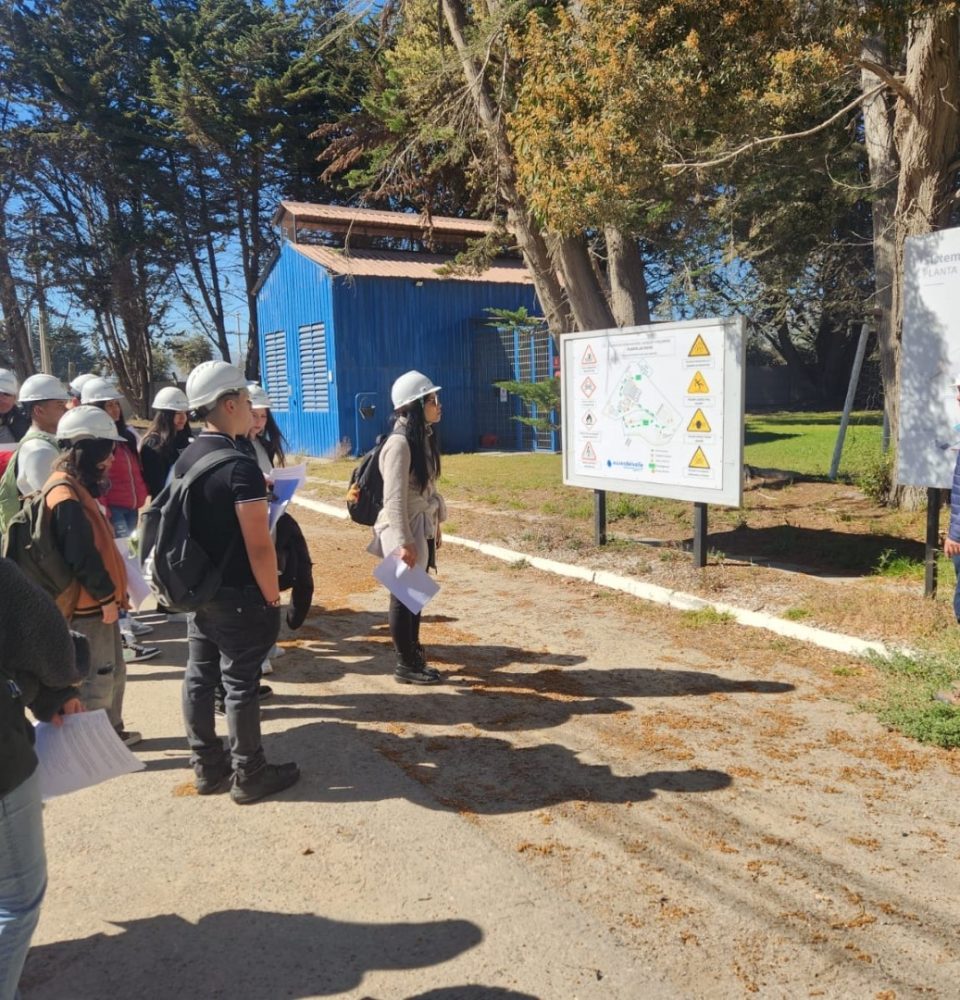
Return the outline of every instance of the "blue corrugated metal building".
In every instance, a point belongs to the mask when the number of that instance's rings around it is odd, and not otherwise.
[[[284,202],[274,217],[283,235],[280,251],[259,282],[257,300],[262,380],[273,402],[272,412],[293,450],[314,456],[331,455],[345,446],[355,454],[369,448],[389,423],[391,382],[405,370],[418,368],[443,387],[444,411],[441,436],[444,452],[476,450],[481,444],[517,447],[517,425],[509,420],[517,405],[491,386],[494,381],[517,377],[518,367],[509,340],[489,325],[488,308],[538,310],[530,276],[519,258],[499,258],[481,274],[444,276],[436,272],[471,237],[482,236],[491,226],[481,221],[433,217],[428,224],[415,215],[331,206]]]

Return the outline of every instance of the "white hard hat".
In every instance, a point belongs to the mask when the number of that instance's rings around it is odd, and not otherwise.
[[[19,384],[16,376],[14,372],[10,370],[0,368],[0,393],[3,393],[16,396],[19,389]]]
[[[29,403],[50,400],[58,400],[67,401],[70,397],[62,383],[55,376],[40,373],[30,376],[24,381],[19,390],[18,401],[22,403]]]
[[[91,405],[81,405],[68,410],[60,419],[57,426],[56,437],[61,440],[77,441],[84,439],[100,439],[116,441],[125,440],[117,432],[114,421],[101,408]]]
[[[96,376],[85,381],[81,387],[81,403],[88,404],[112,401],[122,399],[122,393],[113,381],[105,377]]]
[[[69,388],[79,395],[84,384],[90,380],[99,377],[94,373],[88,373],[90,372],[77,375],[69,384]]]
[[[246,386],[249,392],[251,405],[254,408],[270,408],[272,404],[268,393],[263,387],[256,383],[251,383]]]
[[[391,388],[391,399],[394,409],[398,409],[403,406],[440,390],[440,386],[434,385],[428,377],[416,370],[410,370],[396,379]]]
[[[222,360],[214,360],[201,363],[190,372],[186,382],[186,393],[191,409],[212,406],[221,395],[247,389],[247,380],[238,368]]]
[[[168,410],[180,412],[188,412],[191,408],[186,395],[181,389],[171,386],[159,389],[152,403],[152,408],[156,410]]]

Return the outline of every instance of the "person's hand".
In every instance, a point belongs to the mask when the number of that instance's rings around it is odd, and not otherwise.
[[[943,549],[945,556],[949,557],[960,556],[960,542],[959,542],[947,537],[944,541]]]
[[[52,717],[51,722],[54,726],[62,726],[64,716],[82,713],[86,710],[79,698],[73,697],[64,702],[59,712]]]
[[[415,545],[405,545],[400,547],[399,554],[402,561],[410,568],[415,567],[417,560],[417,549]]]
[[[119,619],[119,609],[116,601],[111,601],[106,604],[102,605],[101,609],[102,619],[105,624],[111,624],[116,623]]]
[[[439,550],[442,544],[442,530],[439,524],[437,526],[435,540],[435,547]]]

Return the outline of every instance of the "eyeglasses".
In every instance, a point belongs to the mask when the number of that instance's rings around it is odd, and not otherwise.
[[[442,405],[437,395],[433,394],[428,396],[424,397],[423,402],[424,406],[429,405],[435,405],[439,406]]]

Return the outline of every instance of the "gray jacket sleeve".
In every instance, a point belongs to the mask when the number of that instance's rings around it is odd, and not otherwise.
[[[9,677],[14,678],[23,691],[25,703],[32,704],[45,690],[61,690],[80,683],[81,678],[76,666],[74,645],[64,618],[51,598],[28,580],[13,562],[0,558],[0,669]]]

